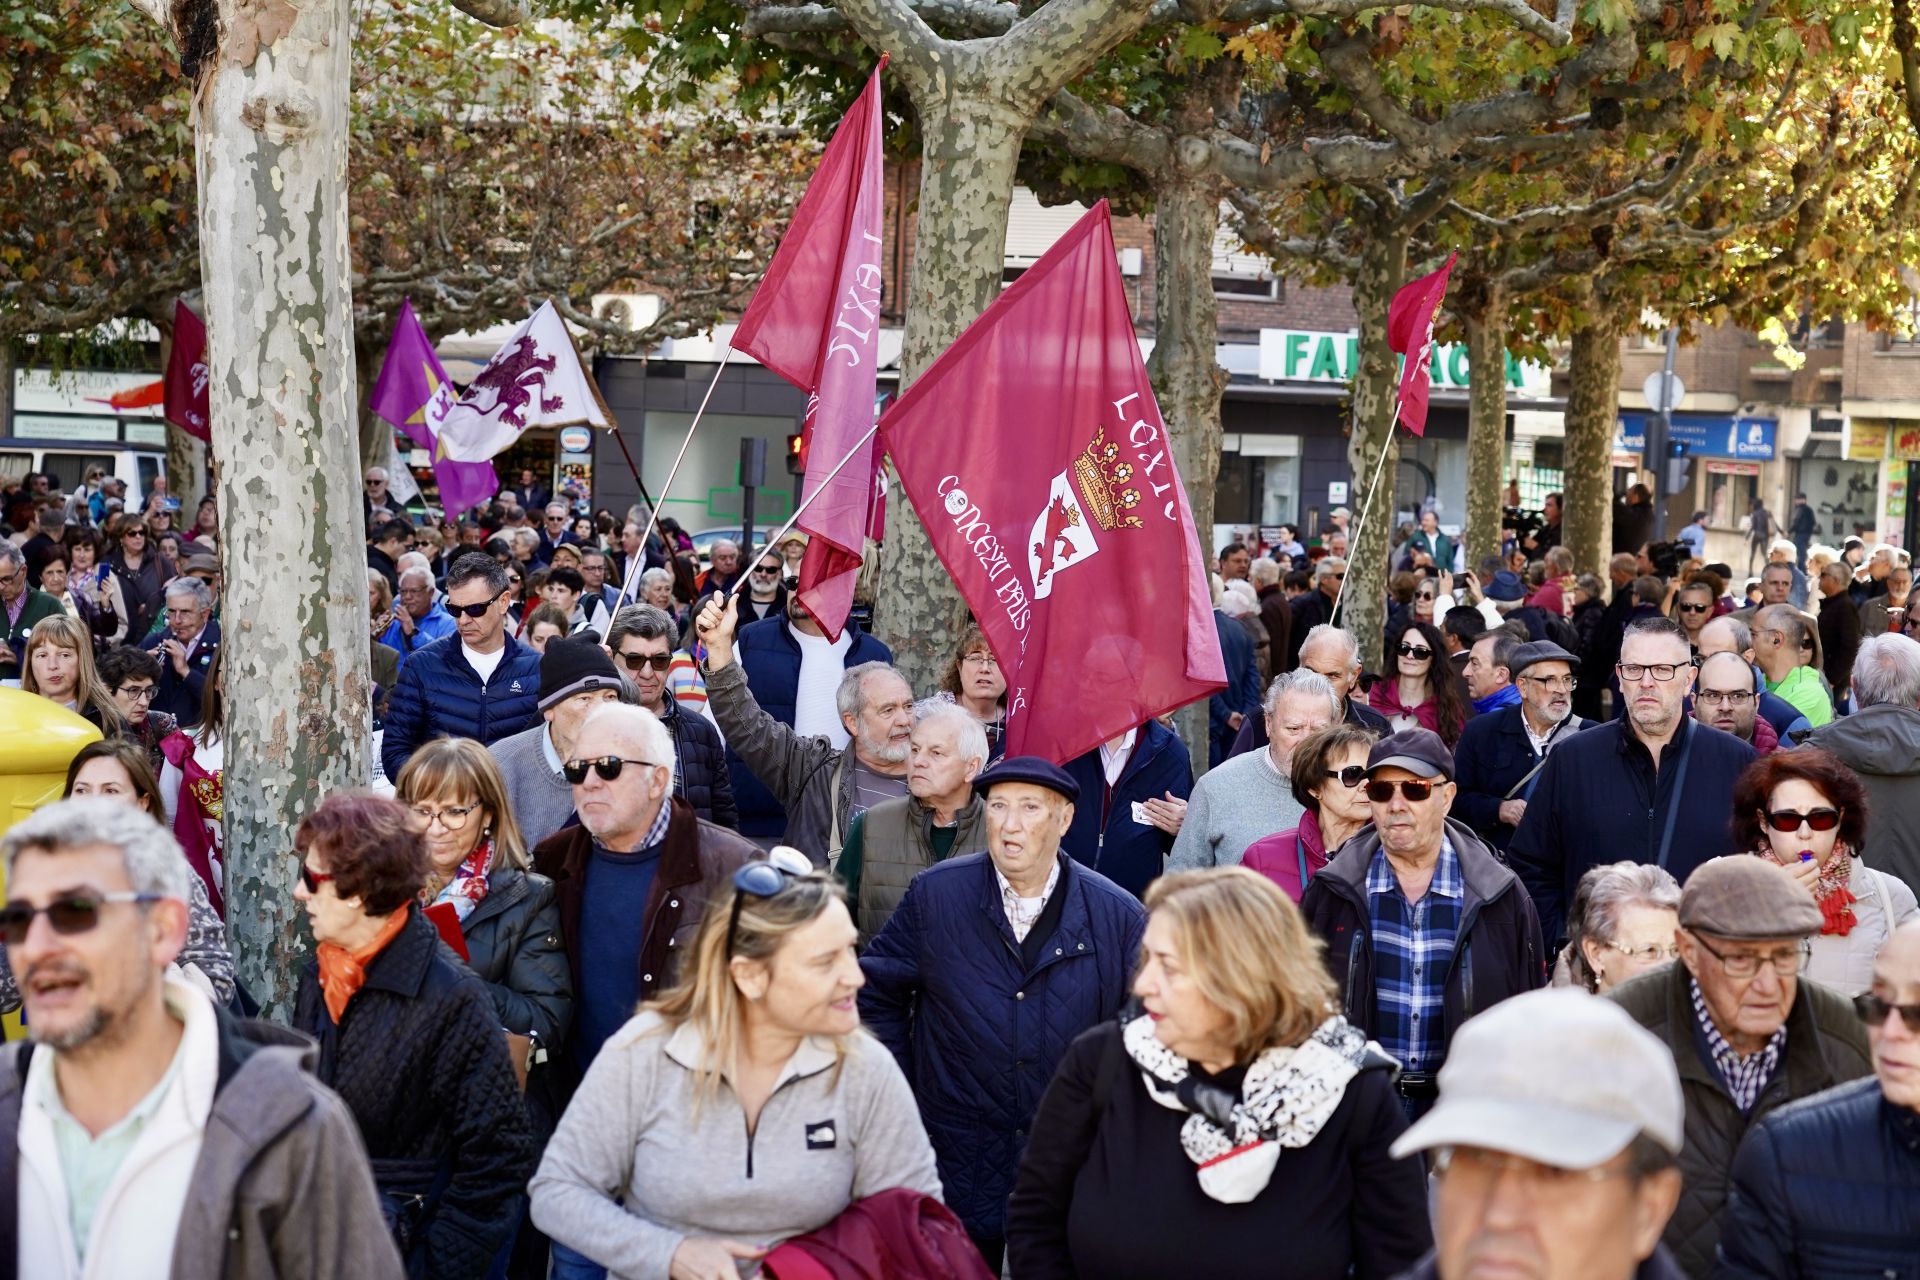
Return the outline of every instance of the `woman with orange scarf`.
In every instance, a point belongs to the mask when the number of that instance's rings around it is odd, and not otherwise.
[[[326,798],[301,824],[293,841],[299,864],[294,896],[306,912],[317,946],[315,960],[303,971],[293,1025],[319,1042],[318,1078],[341,1096],[353,1114],[366,1146],[387,1221],[410,1277],[482,1277],[511,1239],[518,1198],[534,1165],[531,1132],[492,1000],[484,984],[457,961],[417,902],[430,868],[423,833],[404,805],[363,793],[337,793]]]
[[[1812,955],[1804,975],[1849,997],[1860,995],[1872,985],[1874,958],[1895,927],[1920,915],[1914,891],[1898,878],[1866,866],[1861,856],[1867,821],[1867,791],[1853,772],[1830,753],[1812,746],[1765,756],[1749,765],[1736,783],[1733,806],[1736,841],[1760,856],[1772,857],[1795,874],[1822,910],[1823,931],[1812,939]]]

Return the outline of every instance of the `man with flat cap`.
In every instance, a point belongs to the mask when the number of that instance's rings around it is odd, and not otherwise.
[[[1534,790],[1551,749],[1589,724],[1572,710],[1579,661],[1575,655],[1551,641],[1535,641],[1515,647],[1508,666],[1522,701],[1475,717],[1467,723],[1454,752],[1458,790],[1455,815],[1497,850],[1505,850]]]
[[[1822,911],[1790,872],[1771,860],[1736,854],[1704,863],[1684,882],[1676,936],[1679,957],[1606,993],[1669,1049],[1676,1063],[1686,1104],[1685,1141],[1679,1160],[1685,1191],[1663,1237],[1688,1275],[1706,1278],[1714,1264],[1735,1153],[1749,1130],[1764,1116],[1793,1101],[1870,1074],[1872,1068],[1862,1023],[1848,1000],[1802,976],[1810,951],[1809,938],[1822,930]]]
[[[1540,1280],[1681,1280],[1682,1272],[1659,1241],[1683,1188],[1676,1165],[1683,1138],[1684,1102],[1673,1059],[1661,1042],[1613,1005],[1569,988],[1523,993],[1466,1022],[1439,1077],[1439,1102],[1429,1114],[1400,1137],[1390,1151],[1398,1159],[1426,1151],[1438,1176],[1433,1201],[1436,1250],[1402,1280],[1469,1280],[1484,1275],[1530,1276]]]
[[[1547,982],[1541,933],[1529,895],[1484,841],[1448,815],[1455,793],[1452,756],[1435,733],[1419,727],[1397,732],[1375,743],[1369,754],[1365,787],[1373,822],[1350,840],[1308,884],[1300,908],[1327,946],[1326,966],[1342,987],[1344,1015],[1403,1065],[1398,1085],[1410,1119],[1431,1106],[1452,1033],[1473,1013]]]
[[[974,789],[984,797],[988,852],[946,860],[920,873],[860,960],[867,982],[859,997],[861,1020],[892,1050],[913,1088],[937,1159],[945,1198],[998,1275],[1004,1251],[1004,1211],[1034,1112],[1060,1058],[1080,1032],[1115,1015],[1124,1003],[1144,932],[1145,913],[1133,895],[1060,851],[1079,792],[1069,773],[1035,756],[1004,758],[975,778]]]

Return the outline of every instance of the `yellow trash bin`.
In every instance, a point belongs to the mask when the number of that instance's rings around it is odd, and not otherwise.
[[[102,736],[99,730],[80,716],[37,695],[17,689],[0,687],[0,834],[42,806],[59,798],[68,766],[82,747]],[[4,1017],[5,1038],[16,1039],[23,1033],[17,1012]],[[0,867],[0,900],[5,900],[4,870]]]

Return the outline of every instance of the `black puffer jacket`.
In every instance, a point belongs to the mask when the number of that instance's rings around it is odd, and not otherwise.
[[[673,791],[691,805],[699,817],[720,826],[738,830],[739,819],[726,758],[726,749],[715,726],[703,716],[687,711],[672,696],[663,700],[666,710],[660,719],[673,736],[678,764]]]
[[[1871,1072],[1862,1025],[1848,1000],[1802,977],[1787,1019],[1787,1041],[1781,1062],[1748,1114],[1739,1112],[1714,1068],[1700,1057],[1687,969],[1671,961],[1609,991],[1607,995],[1670,1048],[1674,1055],[1685,1102],[1684,1144],[1678,1160],[1684,1188],[1663,1239],[1687,1274],[1702,1279],[1710,1274],[1721,1232],[1734,1158],[1742,1140],[1761,1119],[1793,1101]]]
[[[534,1168],[534,1154],[527,1110],[517,1088],[498,1017],[484,985],[464,967],[417,908],[409,905],[406,925],[368,966],[365,981],[335,1025],[325,1005],[315,962],[306,966],[296,1000],[294,1026],[319,1041],[318,1078],[341,1096],[357,1121],[382,1197],[429,1192],[441,1167],[451,1171],[437,1206],[420,1227],[422,1242],[407,1259],[410,1275],[462,1280],[484,1275],[515,1221],[511,1208]]]
[[[560,935],[559,911],[553,882],[543,876],[510,868],[489,873],[487,895],[461,925],[469,955],[468,966],[489,988],[500,1026],[509,1031],[535,1035],[542,1044],[556,1050],[564,1041],[572,1010],[572,980],[569,962]]]
[[[1920,1277],[1920,1113],[1887,1103],[1876,1080],[1865,1078],[1783,1108],[1763,1120],[1742,1144],[1733,1167],[1733,1182],[1715,1275],[1730,1280],[1787,1280],[1802,1277]]]

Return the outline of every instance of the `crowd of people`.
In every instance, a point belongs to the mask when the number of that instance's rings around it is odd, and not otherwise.
[[[800,545],[696,550],[673,522],[595,512],[577,486],[552,497],[530,471],[475,517],[437,526],[404,510],[377,467],[365,476],[376,767],[364,786],[322,796],[290,838],[289,890],[313,937],[282,1023],[265,1020],[231,956],[222,834],[218,511],[202,506],[184,556],[147,548],[152,510],[129,517],[103,483],[71,498],[29,477],[31,533],[0,542],[12,679],[101,731],[70,765],[63,797],[1,835],[0,1008],[22,1010],[31,1037],[0,1056],[0,1142],[1,1264],[21,1275],[588,1277],[884,1276],[1761,1277],[1905,1274],[1920,1249],[1920,818],[1920,647],[1905,625],[1911,571],[1897,549],[1772,546],[1748,600],[1687,545],[1645,543],[1592,575],[1559,543],[1558,505],[1477,565],[1429,511],[1395,538],[1389,626],[1372,640],[1342,627],[1347,512],[1314,537],[1219,549],[1215,621],[1230,681],[1210,702],[1202,773],[1168,717],[1142,722],[1072,761],[1005,755],[1006,678],[977,627],[956,636],[936,689],[916,688],[857,616],[831,638],[798,600]]]

